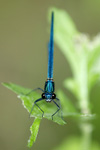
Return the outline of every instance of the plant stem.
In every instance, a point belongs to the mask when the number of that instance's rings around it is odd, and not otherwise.
[[[82,139],[81,148],[82,146],[81,150],[91,150],[91,142],[92,136],[93,126],[90,121],[89,118],[86,118],[90,116],[84,116],[84,118],[81,118],[80,123],[80,127],[82,135]],[[86,115],[92,114],[91,113],[91,111],[89,107],[89,98],[88,94],[89,96],[88,92],[88,88],[87,87],[86,92],[84,96],[82,95],[80,103],[81,112]]]
[[[83,119],[80,126],[81,127],[82,137],[82,144],[81,142],[82,146],[81,150],[91,150],[91,139],[92,135],[93,127],[91,123],[86,122],[86,120],[83,121]]]
[[[88,81],[87,70],[85,73],[87,74],[84,74],[85,78],[82,82],[81,80],[80,93],[79,103],[81,111],[85,116],[82,118],[81,117],[80,123],[80,127],[82,135],[82,137],[81,150],[91,150],[91,142],[92,136],[93,126],[90,121],[89,118],[88,119],[86,115],[92,114],[91,113],[91,111],[89,107],[89,96],[88,85]]]

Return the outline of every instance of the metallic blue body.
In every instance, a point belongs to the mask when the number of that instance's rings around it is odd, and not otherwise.
[[[52,94],[54,93],[54,89],[53,74],[53,60],[54,46],[54,36],[53,38],[54,26],[53,28],[54,24],[53,26],[54,22],[54,14],[52,11],[51,24],[50,39],[48,47],[48,68],[47,81],[46,80],[44,89],[46,101],[48,102],[52,101]]]
[[[45,96],[47,102],[51,102],[52,100],[52,95],[54,92],[54,82],[53,81],[49,79],[49,80],[46,81],[45,84],[44,90]]]
[[[47,80],[45,83],[44,92],[47,93],[54,93],[54,82],[51,80]]]
[[[54,29],[54,24],[53,26],[54,22],[54,14],[52,11],[51,25],[50,38],[50,40],[48,46],[48,71],[47,78],[49,79],[53,79],[53,60],[54,46],[54,36],[53,38],[54,33],[53,35]]]
[[[53,26],[54,22],[54,14],[52,11],[51,24],[50,39],[48,47],[48,68],[47,79],[45,83],[44,90],[40,88],[35,89],[28,93],[29,94],[35,90],[41,90],[42,92],[41,98],[40,98],[36,100],[35,101],[31,110],[30,115],[32,111],[35,104],[39,109],[40,109],[42,113],[42,118],[44,114],[44,112],[39,106],[37,103],[42,100],[45,100],[46,102],[50,102],[52,101],[57,107],[56,113],[55,111],[52,115],[52,119],[53,121],[53,117],[60,109],[60,105],[58,105],[59,104],[55,101],[56,99],[59,103],[60,104],[60,100],[57,98],[55,92],[54,94],[55,88],[55,87],[53,79],[53,61],[54,45],[54,44],[53,29],[54,31],[53,27],[54,28]]]

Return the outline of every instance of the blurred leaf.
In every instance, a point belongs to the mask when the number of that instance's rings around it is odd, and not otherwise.
[[[76,53],[75,52],[74,44],[74,40],[73,36],[79,34],[76,28],[74,23],[68,14],[64,11],[56,8],[53,8],[49,10],[49,21],[50,23],[50,19],[51,11],[54,11],[54,34],[55,40],[54,40],[60,48],[65,57],[67,58],[74,73],[76,71],[77,67],[77,60],[78,62],[77,57],[78,57]]]
[[[31,135],[28,141],[28,147],[31,147],[35,141],[37,136],[40,124],[41,119],[37,118],[35,118],[35,119],[31,127],[30,126]]]
[[[96,74],[92,73],[91,74],[89,80],[89,90],[93,89],[92,88],[97,82],[98,81],[100,80],[100,74],[96,73],[98,74],[94,73]]]
[[[82,138],[80,137],[72,137],[70,138],[68,140],[68,138],[63,141],[62,144],[57,146],[57,148],[52,149],[55,150],[100,150],[100,145],[98,143],[94,142],[92,142],[90,147],[88,148],[90,149],[85,148],[88,146],[83,144],[85,143],[82,142]]]
[[[78,114],[78,113],[75,107],[72,103],[66,96],[63,91],[59,90],[58,89],[57,95],[61,101],[62,110],[63,112],[63,116],[74,116]]]
[[[89,49],[89,57],[88,64],[89,78],[89,89],[90,91],[95,84],[96,82],[100,80],[100,35],[95,36],[97,37],[93,37],[95,38],[91,41],[90,42],[88,45]]]
[[[88,80],[87,74],[88,76],[87,69],[87,63],[88,65],[87,58],[88,54],[85,52],[87,52],[87,48],[86,45],[88,41],[88,38],[85,36],[80,34],[77,30],[73,22],[66,12],[65,11],[54,8],[53,9],[55,16],[55,31],[54,29],[55,37],[55,41],[56,43],[60,48],[67,60],[68,60],[72,70],[74,78],[73,79],[73,83],[77,84],[76,91],[79,91],[74,95],[76,96],[77,94],[77,99],[82,101],[80,103],[79,101],[79,105],[81,109],[86,110],[88,106],[88,101],[87,103],[88,95],[88,84],[87,80]],[[71,91],[75,93],[74,87],[74,89],[70,88]],[[70,24],[70,28],[66,25],[69,24]],[[73,84],[73,88],[75,85]],[[51,10],[50,11],[51,13]],[[82,102],[82,105],[81,103]]]
[[[58,96],[61,102],[61,106],[63,115],[65,117],[71,116],[72,117],[77,117],[77,119],[80,119],[85,121],[88,120],[92,120],[97,116],[94,114],[90,114],[80,113],[76,108],[68,97],[66,97],[66,96],[62,90],[58,90],[57,93],[57,98]]]
[[[60,30],[62,34],[63,32],[64,34],[65,30],[68,35],[70,39],[71,36],[71,39],[74,34],[75,36],[77,32],[78,32],[74,23],[71,18],[66,12],[66,11],[55,8],[51,8],[50,10],[49,8],[49,19],[48,17],[50,23],[51,18],[50,20],[51,16],[51,13],[53,10],[54,14],[54,18],[55,16],[54,20],[54,24],[56,24],[56,26],[55,30]]]
[[[76,94],[76,98],[78,93],[77,89],[78,91],[78,86],[74,79],[73,78],[69,78],[64,81],[64,86],[70,90],[75,96]]]
[[[97,36],[93,38],[93,40],[88,43],[89,54],[89,58],[88,67],[90,71],[93,66],[94,66],[95,62],[98,58],[99,56],[100,58],[100,35],[97,35]]]
[[[97,36],[91,40],[90,39],[88,35],[79,33],[76,28],[75,25],[72,20],[66,12],[62,10],[54,8],[53,8],[49,10],[49,17],[51,13],[51,11],[54,11],[55,21],[55,26],[54,30],[55,40],[56,44],[57,44],[67,60],[68,60],[69,63],[73,74],[73,76],[71,79],[67,79],[64,83],[64,86],[70,90],[76,97],[78,101],[79,107],[82,113],[90,113],[90,103],[89,99],[90,91],[95,84],[99,79],[100,75],[100,35]]]

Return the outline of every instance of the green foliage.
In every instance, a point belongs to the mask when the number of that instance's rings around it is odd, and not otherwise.
[[[86,149],[87,145],[84,145],[82,137],[79,137],[75,136],[77,137],[72,137],[68,139],[68,138],[63,141],[61,145],[59,145],[55,148],[52,150],[74,150],[72,149],[77,150],[87,150],[87,147]],[[90,149],[91,150],[100,150],[100,145],[98,143],[94,142],[93,141],[89,149],[88,150]]]
[[[90,113],[89,109],[90,103],[89,97],[90,93],[90,91],[97,81],[99,80],[100,76],[100,35],[99,35],[95,37],[90,40],[90,39],[87,35],[83,34],[80,33],[77,29],[73,21],[72,20],[65,11],[54,8],[51,8],[49,12],[49,17],[50,15],[52,10],[54,11],[55,19],[55,31],[54,29],[55,40],[54,40],[62,52],[69,63],[70,66],[73,74],[73,77],[65,80],[64,82],[64,86],[67,88],[74,94],[78,101],[79,107],[82,113]]]
[[[63,114],[64,117],[71,116],[88,117],[92,116],[93,117],[90,113],[91,113],[89,96],[91,90],[96,83],[99,79],[100,75],[100,37],[99,35],[94,38],[91,41],[90,39],[87,35],[83,34],[80,33],[77,29],[74,23],[67,13],[65,11],[54,8],[51,8],[49,12],[49,16],[48,18],[50,22],[51,14],[52,9],[54,11],[55,21],[54,25],[55,27],[54,32],[55,40],[54,40],[69,63],[70,66],[72,71],[73,76],[70,78],[65,80],[64,83],[65,88],[68,88],[73,94],[77,99],[79,104],[80,112],[77,109],[72,103],[70,99],[60,90],[57,92],[57,96],[61,101],[62,110]],[[28,110],[26,111],[30,112],[34,102],[36,99],[40,98],[40,95],[35,91],[28,95],[25,95],[31,91],[31,89],[21,87],[21,86],[15,84],[9,83],[3,83],[4,87],[5,86],[17,94],[18,94],[18,97],[22,100],[23,106]],[[33,142],[35,142],[38,133],[40,122],[42,118],[42,114],[40,110],[35,105],[34,108],[32,112],[31,117],[35,117],[35,120],[33,124],[30,128],[31,132],[31,136],[28,142],[28,146],[31,147]],[[64,143],[60,147],[56,148],[59,150],[63,150],[67,149],[70,150],[74,149],[80,150],[80,144],[79,144],[82,139],[80,138],[75,137]],[[40,101],[42,102],[39,102],[39,106],[44,110],[44,118],[51,120],[51,115],[56,111],[56,107],[50,103],[49,104],[44,101]],[[61,125],[64,125],[65,123],[61,118],[61,112],[60,110],[59,115],[55,115],[53,121]],[[98,145],[96,148],[96,145],[92,143],[91,150],[98,150]]]
[[[29,89],[28,89],[12,83],[4,83],[2,84],[11,90],[18,94],[18,99],[19,97],[22,101],[22,103],[29,113],[30,111],[31,113],[31,110],[35,100],[41,97],[42,96],[35,91],[28,95],[26,94],[33,90]],[[52,120],[51,115],[52,117],[52,115],[56,110],[57,108],[51,103],[46,103],[45,100],[44,101],[40,101],[39,104],[39,105],[44,111],[44,118],[47,118],[48,120]],[[39,108],[35,105],[33,110],[31,114],[31,117],[35,117],[37,118],[42,119],[42,112],[38,109]],[[61,116],[55,115],[53,119],[53,121],[61,125],[64,125],[65,123],[61,118]]]
[[[30,147],[34,144],[32,143],[35,142],[38,132],[41,119],[37,118],[35,118],[35,120],[31,127],[30,126],[31,135],[28,141],[28,147]]]
[[[72,77],[65,80],[64,83],[65,88],[69,89],[71,91],[78,101],[78,105],[80,109],[80,112],[83,113],[82,118],[83,119],[80,119],[81,128],[80,129],[82,133],[82,135],[80,138],[78,137],[71,138],[69,141],[68,139],[62,144],[54,150],[61,150],[67,150],[65,149],[72,150],[90,150],[88,149],[95,150],[99,150],[99,146],[94,143],[91,144],[91,134],[93,129],[91,124],[89,125],[85,122],[89,121],[95,117],[91,114],[91,110],[90,106],[91,102],[89,98],[91,89],[92,89],[95,84],[99,81],[100,75],[100,34],[95,37],[91,39],[85,34],[80,33],[77,29],[74,23],[65,11],[59,9],[53,8],[52,7],[49,11],[49,17],[51,13],[52,10],[54,12],[55,18],[55,28],[54,32],[55,38],[54,40],[56,44],[57,44],[64,56],[67,60],[68,61],[72,71],[73,76]],[[69,107],[70,109],[69,113],[70,112],[74,110],[73,106],[69,104],[69,99],[67,103],[67,98],[60,90],[58,93],[59,97],[61,97],[62,101],[62,107],[68,103],[68,107],[64,108],[63,107],[64,112],[64,116],[67,116]],[[79,115],[80,117],[79,113],[75,113],[75,109],[74,112],[75,116]]]
[[[32,90],[31,89],[25,88],[15,84],[11,83],[3,83],[3,85],[17,94],[18,94],[18,99],[19,97],[22,101],[23,106],[26,108],[29,113],[30,113],[34,102],[36,99],[40,98],[40,94],[39,94],[36,92],[35,91],[28,95],[26,94],[28,93]],[[35,105],[33,110],[31,114],[31,117],[35,117],[36,118],[33,124],[30,129],[31,131],[31,136],[29,141],[28,144],[29,147],[32,146],[32,142],[35,142],[37,133],[38,133],[39,125],[40,125],[40,121],[42,118],[42,114],[40,110],[38,109],[36,105]],[[62,91],[59,91],[58,93],[61,99],[62,95],[64,99],[62,102],[63,109],[62,111],[64,112],[64,116],[72,115],[74,114],[75,116],[76,110],[72,104],[68,100],[65,96]],[[48,118],[46,119],[51,120],[51,116],[56,110],[56,106],[51,103],[46,103],[45,101],[41,101],[40,103],[39,101],[39,105],[44,111],[44,118]],[[61,125],[64,125],[65,124],[64,120],[61,119],[61,111],[59,115],[55,115],[53,119],[53,121]],[[64,102],[65,98],[68,101]]]
[[[15,84],[11,83],[3,83],[3,85],[17,94],[18,94],[18,99],[19,97],[22,101],[23,106],[26,108],[29,113],[30,113],[34,102],[36,99],[40,98],[40,94],[39,94],[35,91],[28,95],[26,94],[28,93],[32,90],[31,89],[25,88]],[[40,123],[41,119],[42,119],[42,115],[41,111],[36,107],[38,106],[34,106],[34,108],[31,114],[31,117],[35,117],[36,118],[33,124],[30,128],[31,132],[31,136],[29,141],[28,142],[28,146],[31,147],[33,142],[35,142],[37,136]],[[60,92],[59,90],[58,94],[59,98],[62,98],[62,109],[64,116],[70,116],[77,115],[76,110],[72,104],[61,90]],[[41,101],[40,103],[39,101],[39,106],[43,109],[45,113],[44,114],[44,118],[49,119],[47,120],[51,120],[51,115],[56,111],[56,107],[50,103],[46,103],[45,101]],[[64,125],[65,124],[64,120],[61,119],[61,111],[59,115],[55,115],[53,119],[53,121],[61,125]],[[65,99],[65,103],[64,101]]]
[[[61,106],[63,111],[63,115],[64,117],[71,116],[75,116],[79,115],[79,114],[76,109],[74,105],[72,103],[64,93],[64,92],[60,90],[57,92],[57,97],[58,95],[59,99],[61,99]]]

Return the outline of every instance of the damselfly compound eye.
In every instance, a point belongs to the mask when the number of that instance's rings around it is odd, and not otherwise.
[[[45,99],[45,93],[42,93],[42,98]]]
[[[55,99],[56,98],[56,94],[54,92],[52,95],[52,99]]]

